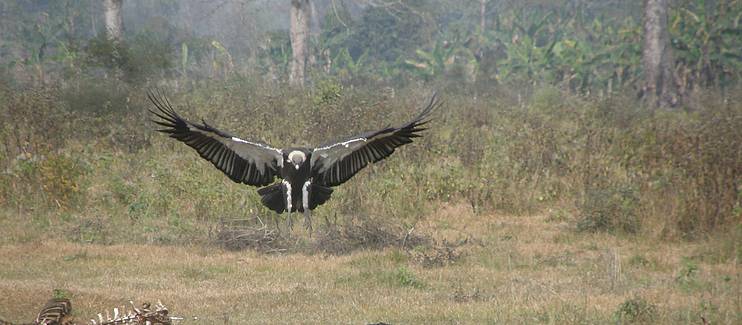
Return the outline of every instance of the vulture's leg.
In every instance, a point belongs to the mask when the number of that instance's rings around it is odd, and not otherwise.
[[[305,209],[303,213],[304,215],[304,227],[310,232],[310,236],[313,229],[312,227],[311,212],[309,209]]]

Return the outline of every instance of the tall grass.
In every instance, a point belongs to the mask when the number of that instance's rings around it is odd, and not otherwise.
[[[632,98],[619,96],[596,100],[567,94],[545,86],[520,104],[502,88],[476,97],[454,92],[441,93],[446,102],[423,139],[401,149],[389,159],[366,169],[334,193],[333,199],[315,212],[315,220],[326,225],[351,223],[359,217],[396,223],[402,232],[444,204],[465,202],[483,216],[496,211],[518,214],[549,213],[567,219],[577,230],[640,234],[666,238],[695,238],[711,235],[739,222],[742,196],[742,112],[739,98],[716,98],[710,95],[691,111],[648,111]],[[232,183],[184,145],[157,133],[146,112],[148,106],[142,89],[120,84],[106,87],[83,84],[72,87],[26,90],[0,89],[0,162],[0,200],[3,216],[0,223],[9,229],[4,241],[24,240],[52,236],[76,241],[181,243],[213,241],[219,221],[259,216],[269,224],[284,220],[263,208],[254,189]],[[196,120],[201,117],[225,131],[280,146],[313,144],[402,121],[414,115],[431,93],[415,87],[396,91],[396,96],[376,90],[345,89],[330,79],[305,92],[243,80],[168,92],[183,116]]]

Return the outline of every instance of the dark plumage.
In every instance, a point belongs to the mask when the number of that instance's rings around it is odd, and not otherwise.
[[[200,124],[187,121],[176,113],[168,99],[160,93],[151,92],[147,95],[157,109],[149,111],[159,118],[153,121],[164,128],[159,130],[195,149],[201,157],[210,162],[235,182],[262,187],[258,190],[263,204],[277,213],[298,211],[304,213],[306,225],[310,229],[309,211],[326,202],[331,196],[332,188],[345,182],[370,163],[377,162],[391,155],[397,147],[410,143],[425,130],[422,126],[429,122],[430,115],[439,103],[434,94],[425,108],[413,119],[398,127],[389,127],[321,145],[315,148],[295,147],[277,149],[261,142],[244,140],[212,127],[204,121]],[[266,186],[274,182],[276,177],[281,178],[281,182]]]

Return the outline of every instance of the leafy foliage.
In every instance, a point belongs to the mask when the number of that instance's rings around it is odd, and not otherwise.
[[[432,1],[383,2],[355,8],[344,1],[319,2],[324,8],[318,33],[311,40],[310,68],[315,74],[329,74],[347,85],[357,85],[382,83],[403,86],[414,80],[465,82],[484,88],[498,84],[509,84],[517,88],[547,83],[576,93],[608,95],[633,90],[642,76],[640,6],[609,1],[595,3],[534,1],[517,4],[488,3],[483,17],[476,2],[462,4],[443,0]],[[231,46],[236,40],[200,35],[178,23],[187,7],[171,3],[127,3],[141,16],[139,23],[121,44],[112,44],[103,37],[90,35],[90,21],[82,19],[97,8],[88,2],[56,1],[44,6],[23,1],[7,9],[19,13],[18,24],[8,26],[3,47],[8,55],[4,61],[5,73],[21,81],[27,79],[48,82],[53,74],[71,78],[100,74],[99,68],[120,72],[127,81],[138,83],[153,78],[180,76],[184,79],[214,78],[224,80],[256,73],[270,81],[286,80],[291,56],[290,41],[286,29],[268,29],[254,37],[250,45]],[[683,0],[671,7],[669,29],[675,54],[675,81],[683,93],[702,87],[731,88],[739,82],[742,65],[739,55],[742,12],[739,0],[713,2]],[[11,72],[13,67],[21,67],[23,72]],[[484,29],[474,22],[481,20],[485,23]],[[145,15],[154,9],[157,14]]]

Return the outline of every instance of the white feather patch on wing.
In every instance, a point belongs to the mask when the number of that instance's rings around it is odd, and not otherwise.
[[[226,138],[215,133],[202,130],[189,125],[189,130],[193,132],[197,132],[220,142],[233,151],[240,157],[255,165],[261,174],[265,174],[266,165],[272,165],[271,162],[275,160],[280,167],[282,164],[282,151],[260,143],[248,141],[236,137]]]
[[[323,172],[330,167],[336,162],[340,160],[357,149],[364,146],[367,142],[368,139],[364,137],[360,137],[345,141],[322,147],[318,147],[313,150],[312,161],[313,166],[321,160],[322,162],[322,167],[320,171]]]
[[[338,146],[342,146],[346,148],[347,148],[352,144],[355,142],[366,142],[368,138],[360,137],[362,138],[357,138],[333,144],[323,147],[319,147],[314,149],[313,152],[324,150],[327,150]]]

